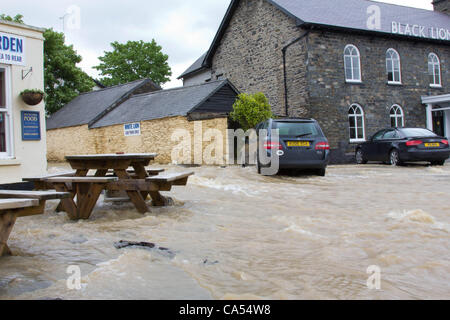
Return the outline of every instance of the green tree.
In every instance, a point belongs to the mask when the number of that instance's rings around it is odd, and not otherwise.
[[[244,130],[248,130],[255,127],[258,124],[268,119],[273,117],[272,109],[267,98],[261,91],[252,95],[246,94],[244,93],[239,95],[238,98],[233,106],[233,111],[230,115],[233,120],[238,122]]]
[[[82,61],[81,56],[77,54],[72,45],[65,45],[65,34],[57,32],[52,29],[47,29],[44,34],[45,41],[44,44],[44,72],[46,99],[46,106],[47,114],[51,114],[57,111],[81,93],[91,91],[95,84],[89,76],[76,65]]]
[[[8,16],[10,15],[1,14],[0,16],[0,20],[3,20],[13,22],[24,24],[23,17],[23,15],[19,14],[18,14],[14,17]]]
[[[108,86],[121,84],[145,78],[150,79],[159,85],[163,84],[170,80],[172,73],[168,63],[168,56],[161,51],[162,47],[158,45],[154,39],[149,43],[142,41],[129,41],[125,44],[121,44],[117,42],[110,43],[114,51],[105,52],[104,56],[99,57],[101,64],[93,68],[100,71],[103,77],[99,81]]]

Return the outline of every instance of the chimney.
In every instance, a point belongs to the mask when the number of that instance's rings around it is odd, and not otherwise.
[[[434,0],[433,2],[434,10],[440,12],[450,15],[450,0]]]

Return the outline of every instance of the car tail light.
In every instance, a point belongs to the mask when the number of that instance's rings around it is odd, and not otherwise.
[[[317,142],[315,149],[318,150],[330,150],[330,146],[328,142],[319,142],[318,144]]]
[[[449,141],[444,139],[444,140],[441,141],[442,144],[449,145]]]
[[[406,142],[406,145],[409,147],[413,146],[417,146],[423,144],[423,141],[419,140],[414,140]]]
[[[283,150],[283,145],[282,147],[281,143],[272,141],[266,141],[264,145],[264,148],[267,150]]]

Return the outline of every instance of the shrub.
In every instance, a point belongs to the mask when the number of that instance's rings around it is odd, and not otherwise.
[[[238,122],[244,130],[248,130],[255,127],[258,124],[268,119],[273,117],[272,110],[267,98],[261,91],[252,95],[243,93],[239,95],[236,101],[233,106],[233,111],[230,115],[231,119]]]

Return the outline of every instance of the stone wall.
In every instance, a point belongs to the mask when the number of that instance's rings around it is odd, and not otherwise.
[[[78,154],[99,154],[123,152],[128,153],[158,153],[156,160],[157,163],[164,164],[173,163],[172,152],[173,148],[179,144],[179,141],[171,141],[172,134],[178,129],[186,130],[190,133],[191,139],[191,149],[192,151],[191,162],[194,163],[194,150],[196,149],[194,143],[194,126],[202,136],[210,129],[216,129],[220,131],[223,137],[224,154],[225,158],[227,154],[227,136],[226,131],[228,127],[228,118],[219,118],[201,121],[189,121],[184,117],[168,118],[141,122],[141,136],[125,137],[123,125],[119,125],[93,129],[89,130],[87,126],[83,126],[51,130],[47,131],[48,155],[48,161],[64,161],[65,155]],[[206,153],[211,142],[204,141],[201,149],[196,148]],[[203,131],[200,131],[200,124]]]
[[[289,17],[265,0],[242,0],[237,8],[214,56],[212,63],[212,77],[222,74],[232,82],[240,92],[253,93],[260,91],[266,94],[275,114],[285,116],[283,60],[282,48],[286,45],[300,36],[304,32],[296,26],[295,20]],[[292,97],[292,115],[301,116],[304,112],[303,107],[307,104],[306,100],[305,55],[305,40],[292,45],[287,51],[288,88]]]
[[[426,118],[425,107],[421,102],[421,96],[444,94],[450,92],[450,46],[424,42],[386,38],[327,31],[313,31],[308,38],[308,53],[309,111],[308,116],[318,120],[330,141],[332,149],[339,149],[341,158],[346,153],[352,154],[355,146],[350,144],[348,117],[348,110],[351,104],[356,103],[363,107],[365,114],[366,139],[377,131],[391,125],[389,113],[392,105],[397,104],[401,106],[405,114],[405,126],[416,127],[426,127]],[[362,84],[350,84],[345,81],[343,54],[346,44],[352,44],[358,47],[361,57]],[[391,85],[387,84],[386,63],[386,52],[390,47],[398,51],[401,59],[402,85]],[[438,89],[430,87],[428,71],[428,55],[432,52],[436,53],[441,60],[442,88]],[[335,159],[335,162],[346,161],[346,159]]]
[[[450,0],[434,0],[433,2],[434,10],[448,14],[450,14]]]

